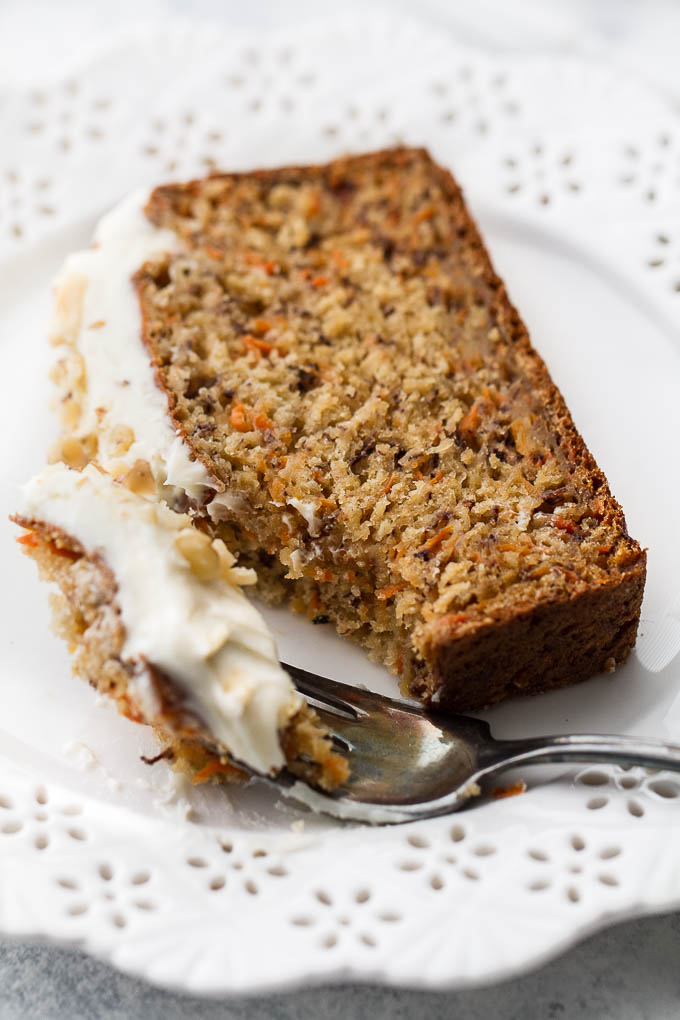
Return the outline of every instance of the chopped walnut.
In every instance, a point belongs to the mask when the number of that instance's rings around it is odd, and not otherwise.
[[[80,419],[81,411],[81,405],[72,395],[62,401],[61,406],[61,420],[66,429],[75,429]]]
[[[254,569],[243,567],[231,567],[225,574],[225,579],[230,583],[241,586],[247,586],[257,584],[257,575]]]
[[[123,425],[117,425],[112,429],[111,436],[113,447],[112,452],[114,456],[122,456],[130,447],[136,438],[134,432],[129,426]]]
[[[214,548],[208,535],[190,528],[186,528],[179,532],[175,539],[175,546],[187,562],[195,576],[200,580],[213,580],[219,577],[221,573],[220,556]]]
[[[97,455],[98,442],[96,434],[88,434],[80,437],[68,436],[61,436],[52,446],[48,454],[48,463],[64,462],[67,466],[81,470]]]
[[[86,275],[73,273],[67,276],[56,292],[56,305],[54,318],[50,332],[50,342],[55,345],[75,343],[81,324],[84,297],[88,282]]]
[[[87,465],[89,459],[86,450],[78,438],[70,437],[63,437],[56,442],[49,451],[48,460],[51,463],[55,463],[62,462],[68,466],[79,470],[83,468]]]
[[[220,567],[222,574],[225,578],[228,571],[235,565],[236,561],[235,557],[228,549],[223,540],[217,539],[213,541],[212,545],[218,556],[220,563]]]
[[[148,462],[138,458],[123,479],[123,484],[131,491],[139,495],[150,495],[155,494],[156,490],[155,480]]]

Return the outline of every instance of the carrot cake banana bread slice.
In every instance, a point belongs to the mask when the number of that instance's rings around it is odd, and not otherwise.
[[[455,710],[471,710],[519,693],[533,693],[576,682],[624,661],[634,644],[645,578],[645,554],[627,534],[623,513],[581,437],[493,267],[456,182],[421,149],[397,149],[337,160],[328,165],[215,176],[155,189],[141,213],[139,196],[112,213],[98,231],[96,247],[70,261],[60,282],[55,337],[64,352],[57,369],[66,426],[57,455],[80,466],[93,457],[129,486],[152,492],[238,552],[239,562],[255,568],[261,593],[336,626],[401,677],[404,692]],[[116,301],[109,283],[115,268]]]
[[[60,587],[54,606],[57,629],[75,651],[73,668],[101,692],[113,698],[123,715],[154,726],[163,746],[162,754],[198,782],[209,779],[229,781],[247,777],[240,764],[265,775],[275,775],[284,765],[316,785],[332,788],[347,775],[347,762],[335,753],[331,741],[278,662],[274,641],[257,609],[244,597],[240,586],[255,582],[253,571],[237,566],[223,543],[196,529],[189,518],[128,490],[92,465],[79,472],[61,464],[48,468],[25,487],[22,511],[12,519],[27,529],[19,543],[37,562],[41,575]]]

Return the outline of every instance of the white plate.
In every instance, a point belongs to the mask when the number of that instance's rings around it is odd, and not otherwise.
[[[670,775],[592,767],[576,772],[524,773],[530,792],[445,819],[386,829],[346,827],[307,814],[258,786],[229,792],[178,785],[164,763],[148,768],[139,753],[153,753],[154,741],[71,676],[67,652],[50,632],[46,593],[12,541],[12,526],[1,524],[0,558],[4,590],[0,655],[0,859],[0,929],[81,941],[91,951],[157,982],[205,993],[244,991],[346,977],[432,987],[480,983],[535,965],[586,932],[619,917],[680,904],[679,782]],[[493,177],[473,174],[474,152],[461,144],[459,168],[498,270],[504,278],[588,443],[626,511],[630,532],[649,548],[649,572],[638,653],[617,673],[562,692],[500,706],[487,714],[498,736],[583,730],[622,731],[680,740],[678,577],[676,438],[680,431],[680,366],[667,298],[656,300],[644,275],[637,286],[628,261],[612,254],[620,221],[606,234],[576,228],[571,208],[539,214],[507,196],[503,167]],[[51,278],[65,254],[85,243],[105,202],[87,197],[91,216],[64,215],[59,229],[30,238],[2,265],[3,463],[0,519],[13,510],[18,485],[40,467],[55,426],[48,413],[50,352],[44,340]],[[266,611],[283,658],[326,674],[394,692],[394,681],[330,633],[284,611]],[[281,157],[318,151],[297,121],[299,137],[280,138]],[[460,63],[493,80],[486,61],[448,49]],[[434,118],[430,142],[443,158],[451,158]],[[426,48],[421,30],[411,27],[401,42]],[[261,59],[277,61],[281,43],[272,43]]]

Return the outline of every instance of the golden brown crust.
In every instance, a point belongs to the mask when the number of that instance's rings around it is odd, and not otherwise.
[[[609,672],[626,660],[635,643],[645,577],[644,558],[620,579],[579,591],[570,598],[528,608],[508,607],[495,618],[463,629],[443,619],[433,636],[434,686],[422,692],[424,699],[453,711],[465,711],[483,708],[509,697],[535,694],[584,681],[595,673]]]

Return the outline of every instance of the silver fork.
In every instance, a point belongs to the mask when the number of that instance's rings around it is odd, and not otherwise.
[[[486,722],[468,716],[427,713],[417,707],[316,675],[298,667],[282,664],[331,732],[339,750],[347,754],[351,770],[348,782],[330,794],[313,789],[285,770],[273,781],[283,792],[323,812],[339,817],[383,823],[421,819],[456,811],[481,792],[479,782],[512,767],[563,762],[599,762],[634,765],[680,772],[680,746],[622,735],[561,735],[512,740],[495,740]]]

